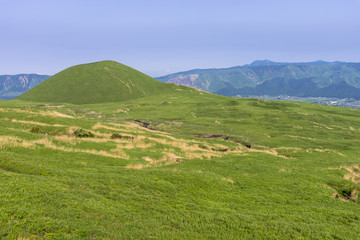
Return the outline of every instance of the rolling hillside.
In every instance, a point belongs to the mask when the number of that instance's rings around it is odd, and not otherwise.
[[[358,239],[360,220],[359,198],[360,184],[360,110],[296,102],[281,102],[253,99],[233,98],[211,94],[187,87],[161,83],[118,63],[102,62],[73,67],[44,82],[28,93],[29,101],[25,97],[0,103],[0,239]],[[77,81],[73,88],[91,92],[94,86],[84,84],[85,79],[92,83],[101,77],[102,85],[117,87],[90,99],[84,94],[72,99],[74,103],[61,102],[67,92],[51,90],[53,86],[62,87],[72,81]],[[118,92],[118,88],[124,91],[122,98],[108,98]],[[41,90],[54,93],[52,98]],[[43,102],[46,96],[52,101]],[[144,91],[129,91],[138,88]],[[93,100],[92,104],[82,104]]]
[[[263,61],[256,61],[249,65],[222,69],[194,70],[173,74],[167,76],[156,78],[161,81],[168,82],[195,87],[202,90],[227,96],[246,95],[268,95],[273,96],[282,94],[302,97],[302,96],[325,97],[352,98],[360,99],[360,63],[352,63],[336,62],[330,63],[321,61],[306,63],[278,63],[265,60]],[[340,88],[340,92],[335,90]]]

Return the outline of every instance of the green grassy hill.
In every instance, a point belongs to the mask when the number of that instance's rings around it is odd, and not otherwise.
[[[360,110],[294,102],[283,102],[223,97],[179,86],[170,85],[174,90],[116,102],[104,102],[88,104],[43,103],[18,100],[0,101],[0,239],[358,239],[360,220],[359,196],[360,186]],[[88,133],[89,137],[80,137],[79,133]]]
[[[74,66],[62,71],[46,80],[42,83],[20,96],[19,99],[23,100],[43,102],[64,102],[76,104],[107,102],[117,102],[147,96],[174,89],[172,85],[162,83],[136,70],[122,64],[112,61],[104,61],[99,62]]]

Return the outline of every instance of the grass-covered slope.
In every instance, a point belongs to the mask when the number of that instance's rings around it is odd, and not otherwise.
[[[77,104],[111,102],[117,102],[151,95],[156,93],[165,92],[174,88],[172,85],[160,82],[136,70],[122,64],[112,61],[104,61],[99,62],[74,66],[64,70],[51,77],[39,85],[30,90],[19,97],[22,100],[42,102],[63,102]]]
[[[134,70],[114,62],[100,62],[70,68],[54,76],[18,100],[0,101],[0,239],[358,239],[360,220],[359,196],[360,186],[360,111],[305,103],[232,98],[210,94],[186,87],[161,83]]]
[[[72,105],[62,104],[42,104],[16,100],[0,102],[0,239],[358,239],[360,232],[359,186],[360,182],[360,111],[356,110],[302,103],[230,98],[197,92],[185,91],[179,86],[174,95],[172,92],[114,103]],[[93,137],[80,138],[75,136],[78,129],[93,133]]]

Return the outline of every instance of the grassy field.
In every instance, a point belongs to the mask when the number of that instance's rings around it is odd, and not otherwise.
[[[360,212],[358,195],[360,178],[360,110],[294,102],[280,102],[252,99],[227,98],[177,87],[177,94],[159,94],[117,103],[89,104],[85,105],[40,103],[15,100],[0,102],[0,239],[357,239],[360,235]],[[73,133],[80,129],[93,133],[94,137],[76,137]]]

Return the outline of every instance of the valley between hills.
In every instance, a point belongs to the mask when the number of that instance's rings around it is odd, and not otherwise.
[[[360,175],[360,110],[297,102],[225,97],[189,87],[160,82],[134,69],[111,60],[71,67],[51,77],[14,100],[0,100],[0,239],[357,239],[360,234],[360,211],[359,207]]]

